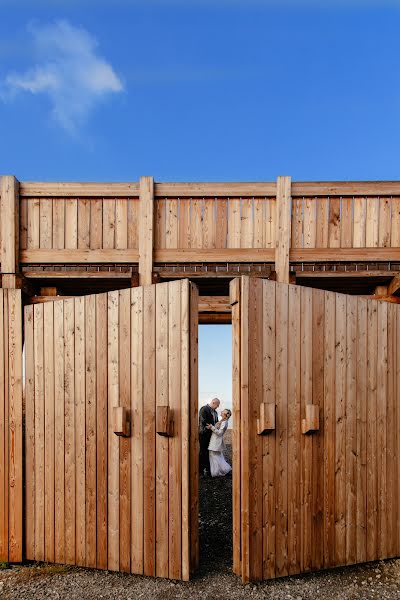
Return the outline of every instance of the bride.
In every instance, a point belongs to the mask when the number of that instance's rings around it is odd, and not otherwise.
[[[212,477],[223,476],[229,473],[232,469],[225,459],[223,452],[225,448],[224,438],[228,425],[229,419],[232,413],[229,409],[226,409],[221,412],[221,420],[215,425],[209,425],[206,427],[212,431],[210,442],[208,447],[210,463],[210,472]]]

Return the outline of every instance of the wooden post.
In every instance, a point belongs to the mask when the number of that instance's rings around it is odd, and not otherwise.
[[[1,182],[1,201],[0,205],[1,211],[1,258],[2,288],[16,288],[16,273],[18,272],[19,252],[19,183],[14,176],[3,176]]]
[[[291,177],[287,176],[280,176],[277,180],[277,191],[276,202],[277,206],[276,215],[276,240],[275,261],[276,281],[283,283],[289,283],[289,253],[291,241]]]
[[[152,177],[146,176],[140,177],[140,203],[139,240],[139,286],[148,285],[152,284],[153,254],[153,242],[154,204],[154,181]]]

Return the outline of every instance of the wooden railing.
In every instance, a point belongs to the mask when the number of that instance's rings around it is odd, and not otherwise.
[[[19,182],[13,177],[3,177],[0,221],[2,236],[2,273],[18,272],[22,265],[41,264],[121,264],[138,265],[141,282],[150,282],[154,264],[207,262],[214,263],[271,263],[279,281],[288,281],[290,263],[400,261],[400,182],[291,182],[290,177],[280,177],[277,182],[255,183],[154,183],[152,178],[144,177],[137,183],[45,183]],[[17,250],[14,257],[9,253],[14,239]],[[14,233],[10,227],[11,221],[17,223]]]

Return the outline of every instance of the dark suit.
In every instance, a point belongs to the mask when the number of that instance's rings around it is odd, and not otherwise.
[[[207,470],[208,474],[210,471],[209,456],[208,447],[212,433],[211,430],[206,428],[206,424],[215,425],[218,420],[218,414],[211,406],[207,404],[200,409],[199,414],[199,435],[200,447],[199,462],[200,474],[203,474],[204,470]]]

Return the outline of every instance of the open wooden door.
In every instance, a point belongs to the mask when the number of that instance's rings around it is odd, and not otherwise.
[[[234,377],[233,385],[235,426],[234,445],[234,569],[245,581],[255,581],[396,556],[400,556],[400,434],[400,309],[398,305],[252,278],[232,281]]]
[[[198,313],[197,290],[186,280],[26,306],[25,312],[26,366],[26,439],[25,452],[26,476],[26,559],[69,564],[186,580],[198,562],[197,340]],[[125,431],[126,437],[115,434]]]

